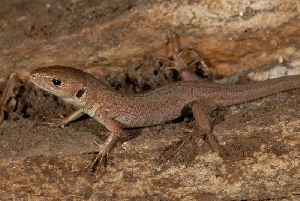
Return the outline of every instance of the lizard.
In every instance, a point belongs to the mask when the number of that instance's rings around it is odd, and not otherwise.
[[[181,81],[173,83],[148,91],[141,93],[124,93],[116,90],[92,75],[78,69],[70,67],[56,65],[54,66],[43,67],[32,70],[30,74],[30,80],[36,85],[42,89],[62,99],[68,103],[75,105],[78,109],[57,123],[56,126],[64,126],[86,113],[97,121],[105,126],[110,132],[109,136],[102,145],[99,145],[99,152],[88,169],[93,171],[98,163],[102,163],[109,153],[120,139],[126,135],[126,128],[147,127],[164,123],[180,117],[187,108],[191,110],[195,119],[197,128],[200,132],[207,133],[212,133],[211,120],[209,114],[218,107],[225,107],[238,104],[267,96],[283,91],[300,88],[300,75],[293,75],[257,82],[242,84],[222,84],[205,81]]]

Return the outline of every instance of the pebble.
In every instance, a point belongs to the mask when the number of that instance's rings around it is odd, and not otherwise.
[[[278,60],[278,63],[281,64],[285,61],[284,60],[282,56],[280,56]]]
[[[286,76],[287,68],[283,66],[275,66],[275,67],[269,70],[269,79],[271,79],[284,76],[285,74]]]
[[[252,75],[249,74],[249,77],[252,79],[250,80],[261,81],[269,79],[269,71],[263,71],[261,72],[257,72]]]
[[[300,65],[299,67],[288,69],[287,70],[287,75],[300,75]]]
[[[289,62],[289,66],[294,67],[300,67],[300,60],[295,60],[290,63]]]

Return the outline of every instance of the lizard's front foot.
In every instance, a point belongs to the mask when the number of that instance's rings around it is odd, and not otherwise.
[[[64,118],[61,115],[61,118],[59,119],[44,117],[43,116],[44,123],[43,121],[42,125],[48,125],[52,127],[59,127],[63,128],[67,126],[66,125],[69,123],[68,119]]]
[[[42,124],[50,125],[52,127],[60,127],[64,128],[67,124],[83,115],[84,113],[83,109],[78,109],[67,116],[65,117],[61,115],[59,115],[60,117],[60,119],[55,119],[51,118],[43,117],[44,120],[47,120]]]
[[[104,146],[103,148],[103,145],[98,143],[95,141],[93,142],[99,146],[99,151],[94,151],[92,152],[96,152],[98,153],[96,157],[93,161],[87,168],[88,171],[93,172],[95,169],[96,165],[103,166],[101,165],[106,166],[106,163],[109,151],[110,151],[110,148],[108,146]],[[93,153],[91,152],[85,152],[88,153]]]
[[[102,165],[106,166],[106,162],[107,160],[108,154],[113,147],[115,146],[119,139],[119,136],[114,133],[105,141],[105,143],[104,144],[100,144],[96,142],[93,143],[96,143],[99,147],[99,151],[97,151],[98,153],[96,157],[91,164],[87,168],[87,170],[92,172],[95,171],[96,167],[99,164],[101,167]],[[89,153],[91,153],[90,151]]]

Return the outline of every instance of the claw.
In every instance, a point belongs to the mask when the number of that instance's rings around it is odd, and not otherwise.
[[[202,52],[198,49],[194,47],[190,46],[185,48],[184,48],[180,51],[178,53],[179,57],[180,56],[185,52],[188,50],[192,50],[196,52],[198,54],[199,58],[203,60],[204,58],[204,56]]]

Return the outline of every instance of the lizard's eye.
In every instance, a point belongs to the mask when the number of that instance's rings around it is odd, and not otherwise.
[[[56,86],[60,86],[62,82],[60,80],[52,79],[52,83]]]

